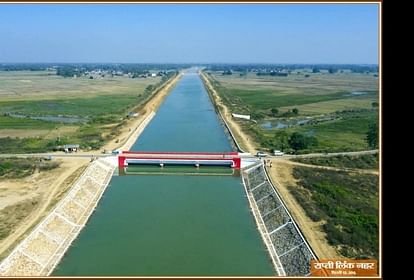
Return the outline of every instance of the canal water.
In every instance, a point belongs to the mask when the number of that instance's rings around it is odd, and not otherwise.
[[[171,276],[205,276],[274,275],[272,265],[256,227],[254,219],[250,212],[240,177],[234,176],[211,176],[137,175],[135,176],[114,176],[111,181],[96,210],[53,274],[72,276],[80,275]],[[216,114],[199,76],[194,71],[190,71],[183,76],[158,110],[157,114],[131,149],[137,151],[185,151],[224,152],[233,150],[227,135]]]

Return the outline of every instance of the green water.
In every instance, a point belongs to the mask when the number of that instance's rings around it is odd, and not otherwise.
[[[189,275],[193,276],[264,275],[274,275],[272,266],[249,209],[240,177],[234,176],[222,176],[132,175],[113,177],[96,210],[55,271],[53,275],[109,275],[166,276]],[[192,72],[182,78],[160,108],[157,114],[131,150],[174,151],[232,151],[230,142],[221,125],[199,77]]]

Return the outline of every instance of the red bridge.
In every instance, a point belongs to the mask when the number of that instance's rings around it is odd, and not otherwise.
[[[241,166],[241,159],[237,152],[219,153],[214,153],[202,152],[198,153],[190,152],[134,152],[124,151],[118,157],[118,164],[120,169],[129,165],[158,165],[162,166],[169,165],[189,165],[198,167],[201,166],[228,166],[239,170]]]

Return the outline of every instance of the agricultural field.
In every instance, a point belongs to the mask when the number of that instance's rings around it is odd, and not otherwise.
[[[148,85],[155,84],[160,81],[160,77],[142,78],[133,79],[123,76],[118,76],[89,79],[88,77],[69,78],[65,78],[56,75],[55,71],[48,71],[0,71],[0,96],[2,101],[33,100],[51,100],[55,99],[60,100],[70,99],[83,97],[88,98],[107,95],[116,95],[125,96],[136,95],[143,92]]]
[[[311,139],[311,146],[293,149],[295,153],[318,152],[332,152],[362,150],[370,149],[366,137],[370,124],[378,123],[379,109],[378,76],[371,73],[362,73],[340,72],[332,74],[328,73],[315,73],[297,70],[285,77],[264,75],[259,76],[252,72],[244,73],[235,72],[231,75],[223,75],[219,72],[208,71],[208,77],[232,113],[250,115],[253,121],[236,120],[258,145],[260,149],[269,150],[275,149],[293,152],[288,142],[289,137],[295,132]]]
[[[130,111],[138,111],[138,105],[147,101],[159,86],[165,81],[164,77],[134,78],[134,79],[124,76],[100,76],[91,78],[87,76],[65,78],[56,75],[54,71],[0,71],[0,153],[28,152],[42,152],[50,150],[55,146],[71,143],[80,144],[82,148],[88,148],[96,149],[102,146],[105,140],[116,137],[118,126]]]
[[[372,102],[377,101],[376,97],[378,90],[378,77],[374,77],[372,74],[350,73],[339,73],[335,74],[321,73],[291,74],[286,77],[268,76],[258,76],[254,73],[250,73],[242,76],[236,73],[232,75],[223,75],[219,72],[213,72],[212,75],[217,82],[223,87],[223,94],[236,106],[238,102],[242,102],[248,105],[249,110],[255,110],[264,112],[273,108],[277,108],[282,112],[291,106],[294,106],[300,109],[299,105],[309,104],[320,105],[320,110],[313,109],[316,114],[325,112],[326,108],[330,104],[315,104],[321,102],[333,100],[340,100],[345,105],[340,109],[345,110],[350,104],[353,108],[355,104],[365,104],[367,100]],[[371,108],[371,103],[369,103],[367,108]],[[304,76],[309,74],[309,78]]]
[[[317,168],[301,167],[296,166],[293,170],[293,176],[298,181],[297,186],[291,186],[290,191],[295,198],[305,210],[307,215],[315,222],[320,222],[329,244],[335,247],[342,256],[350,258],[379,258],[379,186],[378,175],[368,174],[361,174],[357,172],[352,173],[343,171],[336,171]]]

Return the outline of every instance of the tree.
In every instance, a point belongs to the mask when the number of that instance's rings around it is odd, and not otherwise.
[[[277,130],[275,135],[274,142],[274,149],[284,151],[290,146],[288,140],[289,142],[289,138],[288,135],[285,130]]]
[[[260,120],[264,119],[265,115],[265,114],[261,112],[254,111],[252,112],[251,113],[251,118],[256,120]]]
[[[293,107],[292,112],[294,115],[298,115],[299,111],[297,108],[294,108]]]
[[[371,104],[373,108],[378,108],[379,105],[378,102],[372,102],[372,104]]]
[[[75,75],[79,75],[81,74],[80,71],[79,71],[72,67],[68,66],[69,67],[59,67],[57,70],[56,75],[58,75],[64,77],[73,77]]]
[[[318,143],[318,141],[316,137],[312,136],[306,136],[298,132],[294,132],[290,137],[288,141],[290,147],[296,151],[301,150],[309,148],[307,147],[316,146]]]
[[[290,137],[288,141],[289,144],[291,148],[295,150],[295,151],[300,150],[307,148],[306,138],[303,134],[296,132],[294,132]]]
[[[272,108],[271,111],[272,115],[275,117],[278,113],[279,112],[277,108]]]
[[[375,121],[369,125],[368,131],[366,137],[367,142],[369,147],[374,149],[378,148],[379,137],[378,136],[378,125],[377,121]]]

